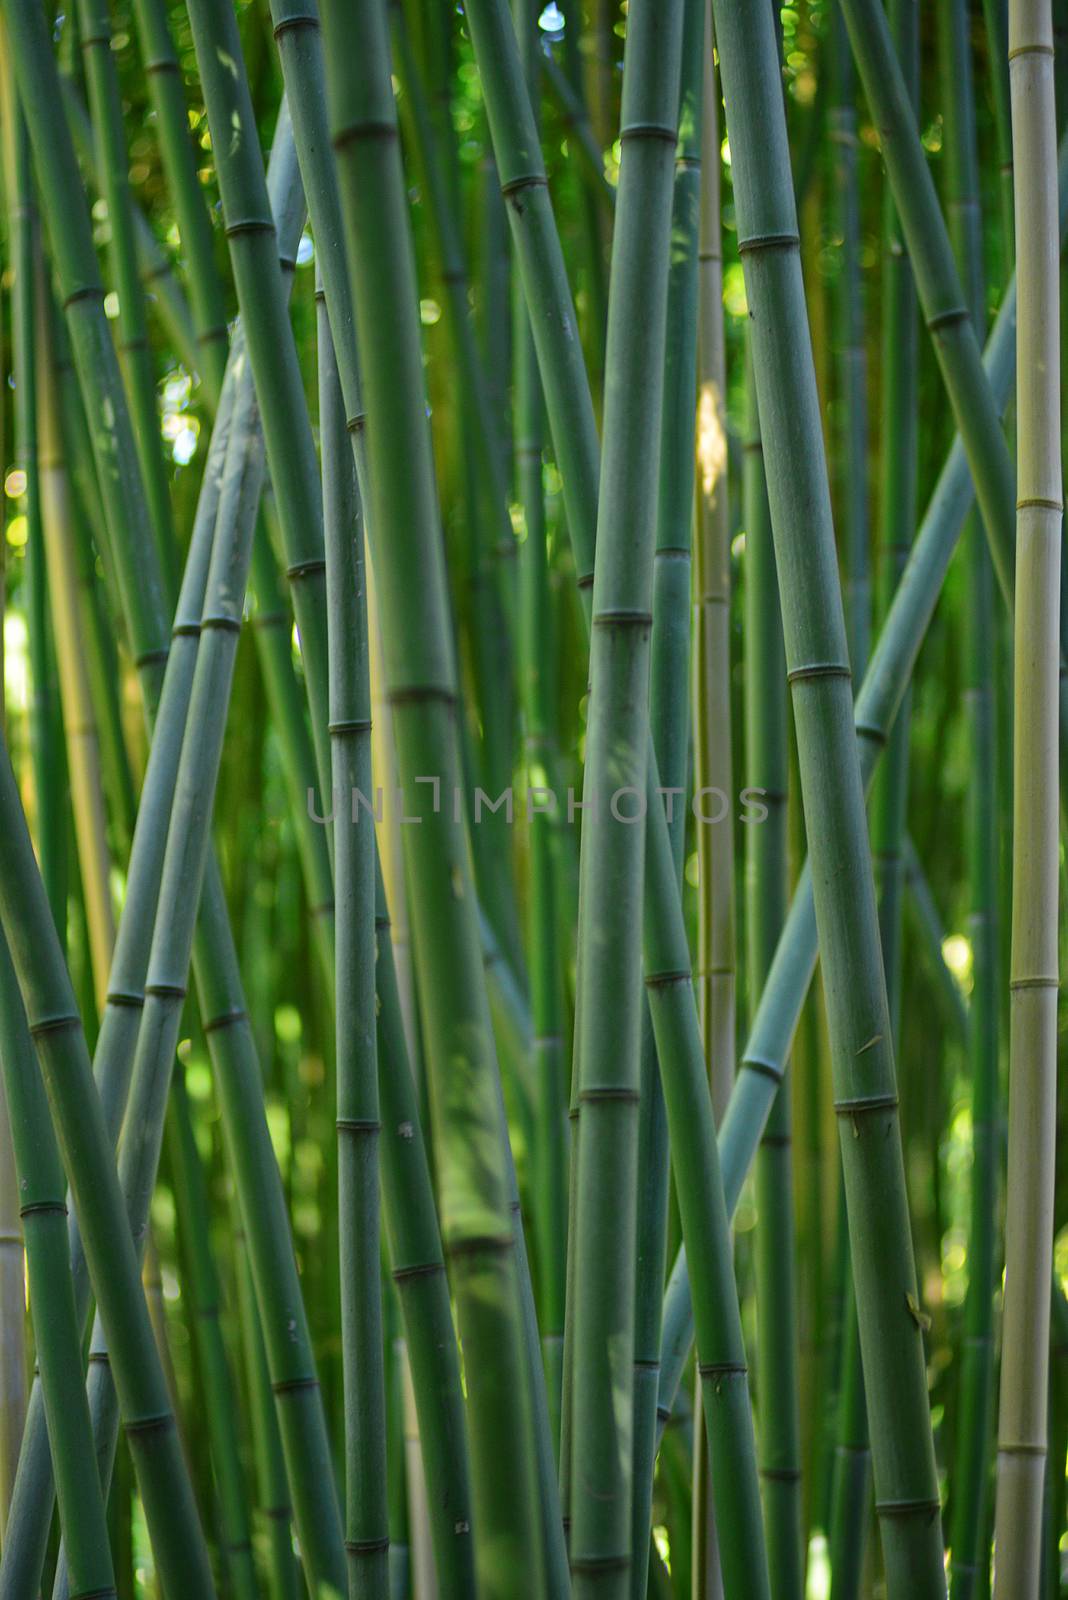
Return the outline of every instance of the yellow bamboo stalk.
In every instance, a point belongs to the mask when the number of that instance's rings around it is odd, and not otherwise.
[[[80,583],[75,552],[70,485],[65,463],[47,293],[41,260],[37,260],[38,460],[46,559],[77,851],[84,895],[95,996],[98,1008],[103,1010],[115,934],[98,732],[86,671],[87,651],[79,602]]]
[[[1014,167],[1018,308],[1017,337],[1017,444],[1018,478],[1015,617],[1013,882],[1011,952],[1009,1142],[1002,1356],[995,1525],[995,1600],[1033,1600],[1039,1593],[1042,1564],[1042,1514],[1046,1445],[1056,1103],[1058,955],[1058,718],[1060,555],[1062,500],[1060,437],[1058,239],[1052,0],[1009,0],[1009,55]]]

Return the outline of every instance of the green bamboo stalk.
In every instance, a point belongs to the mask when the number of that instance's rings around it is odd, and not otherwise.
[[[83,1382],[79,1327],[75,1311],[67,1234],[64,1175],[25,1012],[6,942],[0,939],[0,1055],[15,1151],[37,1359],[56,1474],[61,1523],[69,1543],[71,1568],[78,1594],[115,1595],[114,1580],[100,1480],[92,1469],[92,1435]]]
[[[882,438],[880,504],[882,554],[877,577],[880,614],[885,615],[907,559],[915,521],[917,461],[916,432],[916,317],[914,284],[892,197],[883,194]],[[854,1286],[847,1275],[835,1457],[832,1470],[830,1527],[832,1590],[836,1600],[849,1600],[860,1592],[869,1522],[870,1446]],[[899,1042],[903,886],[902,847],[908,789],[909,698],[907,694],[895,720],[872,804],[872,843],[879,903],[879,923],[892,1038]],[[856,159],[854,150],[842,155],[851,179],[852,201],[844,218],[847,240],[842,269],[849,281],[840,311],[839,396],[849,460],[843,496],[850,552],[847,583],[853,585],[856,560],[867,566],[866,419],[863,335],[859,314]],[[887,15],[915,113],[918,96],[918,20],[911,5],[897,3]],[[855,677],[862,677],[868,651],[867,586],[859,595],[850,587],[850,653]],[[847,135],[855,145],[854,75],[841,14],[835,22],[835,55],[850,98]],[[865,548],[858,548],[857,527]]]
[[[390,1049],[384,1050],[380,1089],[385,1123],[390,1129],[415,1129],[415,1135],[399,1134],[384,1146],[387,1223],[397,1236],[398,1274],[405,1274],[404,1311],[425,1435],[435,1441],[428,1449],[428,1470],[433,1469],[434,1536],[444,1593],[465,1594],[470,1587],[469,1489],[455,1341],[442,1331],[452,1326],[429,1179],[400,1019],[389,1017]],[[280,736],[291,805],[314,921],[316,940],[329,985],[333,979],[333,888],[325,831],[309,818],[307,776],[314,766],[314,754],[290,655],[291,618],[279,589],[271,550],[262,527],[253,545],[252,574],[258,602],[252,620],[273,723]],[[393,963],[384,898],[380,899],[379,991],[384,1013],[397,1004],[396,985],[384,982],[382,968]],[[229,1058],[223,1047],[225,1031],[218,1038],[219,1063],[230,1079],[237,1072],[246,1089],[255,1083],[244,1048]],[[281,1518],[270,1517],[274,1580],[280,1591],[288,1576]],[[271,1481],[267,1422],[262,1418],[258,1433],[261,1482]],[[219,999],[220,1014],[241,1013],[240,988],[223,986]],[[253,1145],[246,1155],[251,1171],[270,1174],[264,1154]],[[240,1116],[240,1100],[236,1086],[231,1101]]]
[[[394,6],[396,65],[404,91],[401,103],[426,192],[441,266],[447,327],[460,399],[459,412],[468,540],[467,579],[469,583],[475,682],[481,723],[481,743],[478,766],[483,781],[493,797],[509,786],[513,772],[513,666],[507,626],[506,589],[499,572],[502,554],[514,558],[516,546],[510,520],[499,433],[492,414],[489,388],[479,357],[471,313],[467,268],[446,175],[452,143],[451,118],[443,109],[436,131],[419,80],[401,11]],[[510,875],[508,820],[503,811],[485,816],[475,867],[482,903],[514,963],[521,958],[514,890]],[[435,135],[442,137],[441,123],[448,143],[440,158]]]
[[[174,641],[161,697],[157,726],[144,783],[128,868],[127,888],[97,1045],[98,1077],[105,1121],[112,1146],[117,1142],[126,1103],[139,1022],[139,1002],[165,843],[165,830],[154,823],[163,816],[174,790],[185,711],[196,653],[197,633],[229,428],[230,399],[224,399],[223,414],[209,451],[198,518],[195,523],[186,574],[176,614]],[[32,1592],[39,1583],[51,1515],[50,1468],[39,1391],[32,1392],[16,1489],[20,1509],[17,1554],[10,1552],[13,1594]],[[76,1302],[83,1322],[87,1314],[90,1295],[76,1219],[72,1226],[72,1254]]]
[[[646,979],[664,1086],[684,1232],[700,1240],[699,1350],[705,1367],[703,1395],[718,1497],[732,1538],[729,1552],[739,1584],[764,1585],[761,1523],[744,1352],[703,1050],[690,974],[690,958],[654,753],[650,749],[646,814],[648,884],[644,936]],[[588,384],[573,334],[575,319],[512,31],[500,0],[471,0],[468,15],[533,330],[557,461],[561,468],[574,563],[585,608],[589,606],[597,495],[598,451]]]
[[[983,1589],[980,1568],[990,1569],[986,1533],[989,1518],[990,1448],[993,1418],[995,1218],[998,1153],[997,1147],[999,966],[996,891],[999,851],[992,787],[996,756],[991,640],[995,624],[992,568],[974,513],[967,530],[968,602],[965,611],[965,676],[972,765],[967,824],[967,840],[973,970],[971,1018],[965,1034],[972,1080],[972,1163],[965,1305],[949,1527],[950,1587],[953,1600],[968,1600]],[[962,4],[940,11],[940,45],[947,160],[947,213],[956,254],[977,330],[985,324],[985,298],[981,248],[982,234],[968,11]],[[995,61],[995,98],[1004,75],[999,61]]]
[[[225,367],[228,338],[225,304],[213,247],[213,230],[196,169],[181,71],[171,34],[164,0],[135,0],[134,9],[150,96],[155,113],[162,163],[175,208],[186,269],[196,346],[193,368],[199,371],[211,397],[218,399]]]
[[[234,1426],[234,1386],[220,1321],[222,1311],[220,1283],[210,1243],[210,1207],[185,1080],[185,1068],[180,1062],[175,1066],[165,1136],[168,1167],[174,1190],[182,1244],[184,1293],[190,1304],[191,1331],[197,1346],[214,1482],[219,1508],[219,1539],[223,1570],[234,1600],[256,1600],[258,1590],[253,1561],[247,1495]]]
[[[434,1118],[442,1235],[450,1255],[467,1376],[479,1583],[487,1594],[509,1594],[539,1583],[541,1549],[535,1530],[534,1447],[523,1351],[520,1274],[511,1222],[499,1092],[480,955],[466,829],[414,781],[428,774],[448,793],[459,778],[459,754],[454,721],[454,675],[415,310],[417,300],[398,146],[386,17],[378,0],[366,0],[351,15],[363,45],[357,59],[345,45],[344,19],[332,4],[324,9],[328,89],[346,225],[352,298],[366,379],[372,534],[406,814],[423,817],[405,836]]]
[[[668,285],[683,8],[678,4],[661,8],[635,4],[628,17],[620,139],[623,146],[609,293],[604,435],[599,495],[584,796],[595,808],[582,837],[577,1011],[580,1118],[578,1129],[570,1520],[570,1560],[575,1594],[630,1594],[630,1563],[645,1561],[646,1538],[631,1549],[632,1406],[620,1405],[619,1388],[633,1385],[641,1041],[640,970],[644,830],[640,811],[615,809],[615,794],[643,797],[650,730],[647,694]]]
[[[841,11],[833,12],[828,40],[830,89],[826,120],[832,155],[832,226],[837,243],[838,265],[833,285],[833,332],[835,381],[836,495],[850,661],[855,678],[862,679],[870,647],[871,597],[867,479],[867,424],[866,363],[860,265],[859,210],[855,81]]]
[[[994,1593],[997,1600],[1039,1594],[1050,1322],[1049,1263],[1052,1249],[1058,969],[1058,735],[1060,560],[1062,489],[1060,449],[1059,312],[1052,9],[1047,0],[1010,0],[1009,37],[1019,298],[1017,414],[1018,501],[1017,520],[1013,775],[1013,864],[1010,1005],[1009,1124],[1002,1363],[998,1434]]]
[[[938,1496],[922,1340],[923,1315],[918,1302],[897,1110],[897,1092],[868,841],[820,421],[798,249],[796,217],[775,38],[770,12],[753,18],[728,0],[714,6],[733,163],[734,189],[745,278],[784,626],[827,997],[834,1082],[873,1449],[872,1454],[889,1594],[944,1594]]]
[[[711,41],[705,39],[705,0],[688,0],[683,10],[682,64],[678,105],[679,136],[674,174],[664,364],[664,397],[660,436],[650,652],[649,720],[661,778],[674,795],[670,831],[676,880],[681,884],[685,839],[684,794],[688,779],[691,574],[691,543],[695,474],[695,397],[697,392],[699,275],[701,271],[702,180],[705,68],[711,64]],[[631,1498],[631,1595],[643,1597],[646,1592],[651,1503],[655,1457],[656,1409],[662,1293],[666,1263],[669,1164],[667,1120],[648,1006],[643,1004],[638,1143],[637,1250],[634,1325],[634,1462]]]
[[[1013,156],[1007,38],[1008,16],[1007,0],[981,0],[993,92],[998,162],[1003,260],[1005,278],[1013,270],[1015,259],[1014,187]]]
[[[234,1217],[239,1313],[252,1433],[261,1544],[265,1547],[264,1562],[267,1568],[267,1593],[271,1600],[296,1600],[302,1580],[293,1549],[292,1515],[283,1450],[250,1264],[245,1248],[245,1237],[239,1214]]]
[[[350,1597],[385,1597],[390,1589],[386,1450],[385,1390],[379,1235],[379,1116],[375,1016],[375,929],[376,857],[373,818],[359,812],[359,795],[372,797],[369,662],[361,507],[324,295],[318,294],[319,419],[322,456],[330,676],[330,730],[336,813],[334,822],[338,1180],[345,1441],[345,1527]]]
[[[161,568],[173,592],[178,586],[177,549],[160,431],[154,365],[149,345],[143,293],[137,261],[122,104],[112,44],[109,8],[105,0],[77,0],[91,114],[99,148],[99,164],[109,224],[111,272],[118,295],[118,342],[125,369],[139,463]]]
[[[933,342],[948,397],[966,449],[994,565],[1003,594],[1011,604],[1013,589],[1013,542],[1015,475],[990,386],[982,373],[977,334],[953,261],[952,250],[883,10],[871,0],[841,0],[853,52],[873,117],[878,124],[886,172],[908,249],[921,308]]]
[[[182,362],[193,372],[198,371],[201,363],[198,354],[195,330],[186,299],[171,262],[159,244],[150,224],[135,203],[132,208],[135,241],[141,282],[145,296],[155,302],[162,327]],[[77,86],[65,73],[61,80],[67,119],[86,181],[99,191],[104,187],[91,124]]]
[[[538,52],[541,73],[557,105],[557,111],[561,121],[575,142],[576,154],[581,158],[586,186],[589,192],[611,216],[615,210],[616,190],[606,177],[603,153],[597,145],[584,99],[569,77],[546,49]],[[568,28],[579,24],[576,17]]]
[[[787,685],[775,560],[752,364],[747,360],[747,426],[743,474],[743,518],[745,529],[745,765],[747,786],[758,791],[768,816],[746,830],[747,982],[754,997],[763,991],[786,913],[788,849],[787,826],[788,776]],[[798,1408],[797,1291],[793,1249],[794,1231],[791,1097],[787,1081],[772,1106],[756,1159],[756,1254],[758,1322],[757,1391],[760,1398],[760,1460],[772,1595],[786,1600],[804,1593],[805,1558],[802,1534],[800,1418]]]
[[[145,1303],[101,1106],[58,941],[51,920],[5,746],[0,772],[0,812],[4,816],[0,908],[71,1184],[94,1289],[108,1335],[124,1423],[153,1540],[158,1569],[176,1593],[214,1594],[214,1584]]]
[[[548,811],[544,790],[557,788],[558,767],[547,643],[551,636],[551,602],[542,462],[544,409],[530,325],[518,281],[513,284],[515,404],[515,480],[525,526],[525,538],[520,548],[518,656],[523,724],[523,746],[530,805],[529,816],[530,866],[528,940],[533,1031],[533,1065],[537,1099],[534,1202],[543,1354],[555,1452],[559,1458],[568,1219],[568,1134],[562,979],[557,937],[559,925],[555,873],[557,820]],[[538,0],[516,0],[516,29],[532,106],[538,85]]]
[[[957,437],[943,468],[854,706],[865,788],[869,786],[909,679],[974,492],[963,445]],[[800,876],[770,972],[741,1057],[739,1076],[721,1133],[724,1184],[729,1212],[733,1210],[784,1073],[793,1037],[815,966],[817,944],[810,875],[807,866]],[[671,1272],[665,1304],[660,1416],[669,1416],[693,1335],[689,1304],[689,1267],[682,1251]],[[1006,291],[987,349],[986,368],[998,405],[1006,404],[1012,379],[1012,347],[1015,325],[1015,284]],[[1063,221],[1068,212],[1068,153],[1062,152],[1060,179]]]

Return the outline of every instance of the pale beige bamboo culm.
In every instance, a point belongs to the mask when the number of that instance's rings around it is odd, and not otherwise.
[[[1015,620],[1013,864],[1008,1182],[995,1531],[995,1600],[1038,1600],[1042,1566],[1042,1511],[1045,1468],[1055,1145],[1058,960],[1058,734],[1060,554],[1062,507],[1059,378],[1059,270],[1053,42],[1051,0],[1009,0],[1009,53],[1014,165],[1018,303],[1017,348],[1017,433],[1018,489]]]

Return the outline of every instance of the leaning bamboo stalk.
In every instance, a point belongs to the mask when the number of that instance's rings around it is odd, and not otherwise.
[[[881,954],[825,462],[798,247],[796,216],[774,32],[769,11],[752,18],[730,0],[719,0],[714,9],[733,161],[733,174],[783,616],[830,1026],[834,1083],[873,1444],[873,1462],[889,1593],[944,1593],[938,1495],[918,1300],[897,1109],[897,1091]]]
[[[56,1476],[61,1521],[79,1594],[115,1595],[103,1496],[98,1477],[92,1469],[92,1435],[82,1376],[80,1337],[72,1287],[63,1170],[23,1004],[6,941],[0,938],[0,1054],[19,1179],[20,1210],[25,1232],[27,1266],[36,1350]],[[0,1589],[4,1581],[0,1562]]]
[[[389,1565],[384,1354],[379,1232],[379,1113],[375,1010],[375,926],[376,858],[373,816],[360,811],[360,796],[372,797],[369,655],[364,567],[364,524],[324,294],[317,294],[319,390],[330,670],[330,731],[336,812],[334,824],[338,1187],[345,1454],[345,1531],[351,1595],[381,1600],[388,1593]]]
[[[360,70],[346,42],[345,19],[332,4],[324,8],[327,80],[345,217],[349,272],[367,396],[372,537],[406,814],[424,819],[405,834],[435,1131],[442,1233],[451,1261],[466,1366],[476,1515],[475,1546],[479,1577],[488,1594],[507,1594],[539,1581],[542,1552],[537,1534],[533,1431],[524,1361],[520,1273],[511,1221],[498,1080],[480,957],[466,828],[414,781],[429,774],[447,795],[459,780],[453,653],[445,609],[445,587],[429,434],[426,424],[413,266],[398,144],[385,8],[376,0],[365,0],[349,16],[361,28]]]
[[[1061,506],[1059,288],[1052,13],[1048,0],[1011,0],[1009,32],[1019,304],[1017,344],[1017,457],[1018,461],[1013,770],[1013,865],[1010,1000],[1009,1118],[1002,1371],[999,1409],[994,1592],[997,1600],[1038,1596],[1040,1579],[1041,1525],[1046,1439],[1056,1106],[1058,955],[1058,729]]]
[[[0,907],[41,1069],[47,1085],[65,1165],[72,1186],[94,1288],[108,1334],[127,1438],[133,1456],[160,1572],[177,1593],[215,1594],[214,1584],[145,1303],[99,1097],[94,1086],[84,1038],[5,748],[0,766],[0,813],[4,818]]]

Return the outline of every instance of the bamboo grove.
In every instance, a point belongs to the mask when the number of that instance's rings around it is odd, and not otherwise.
[[[1068,591],[1062,569],[1061,246],[1068,220],[1068,29],[1044,0],[113,0],[0,0],[0,597],[0,1600],[860,1600],[1052,1600],[1068,1591],[1068,1200],[1057,1168],[1061,835],[1068,813]]]

